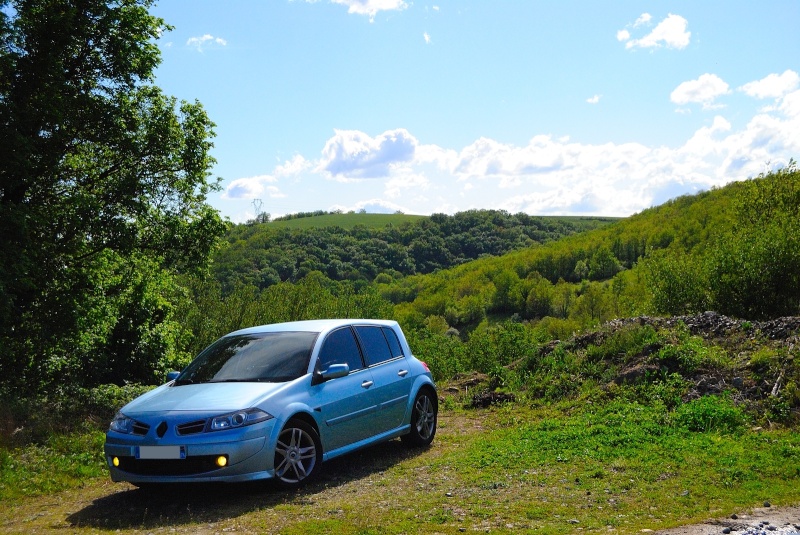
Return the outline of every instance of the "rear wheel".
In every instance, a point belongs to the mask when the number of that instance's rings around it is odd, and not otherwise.
[[[428,445],[433,441],[436,431],[437,425],[438,401],[430,389],[425,388],[418,392],[413,405],[411,420],[411,428],[409,433],[401,437],[405,445],[419,447]]]
[[[298,487],[312,480],[318,472],[322,461],[322,449],[318,433],[312,426],[301,420],[290,420],[279,435],[276,447],[274,464],[276,481],[282,486],[290,488]]]

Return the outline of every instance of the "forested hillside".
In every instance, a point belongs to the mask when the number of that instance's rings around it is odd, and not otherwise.
[[[215,256],[214,274],[227,294],[240,285],[252,285],[262,289],[282,281],[296,282],[312,271],[318,271],[335,281],[349,280],[371,282],[380,274],[383,281],[410,275],[424,274],[451,267],[485,256],[499,256],[511,251],[546,243],[612,223],[616,218],[564,217],[534,217],[523,213],[513,214],[496,210],[473,210],[452,215],[436,214],[429,217],[371,214],[329,214],[322,212],[282,218],[278,221],[237,225],[231,229],[226,238],[228,245]]]
[[[556,336],[610,319],[647,313],[672,314],[696,313],[711,309],[739,317],[757,319],[796,314],[800,305],[800,285],[797,268],[800,264],[800,178],[794,163],[787,168],[743,182],[695,195],[686,195],[598,230],[579,234],[539,247],[516,251],[500,257],[480,259],[453,269],[423,276],[414,276],[378,284],[381,294],[396,304],[395,315],[410,326],[437,325],[440,330],[451,327],[470,329],[488,319],[512,318],[546,322]]]

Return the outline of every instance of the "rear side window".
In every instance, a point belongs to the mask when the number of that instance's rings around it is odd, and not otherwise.
[[[329,334],[320,350],[318,361],[320,370],[324,370],[333,364],[340,364],[347,363],[351,371],[363,368],[360,352],[356,341],[350,328],[342,328]]]
[[[365,353],[365,357],[368,365],[372,366],[394,358],[397,354],[391,348],[382,328],[377,326],[359,326],[355,327]]]
[[[389,345],[392,357],[392,358],[402,356],[403,352],[400,343],[396,334],[394,330],[388,327],[381,327],[383,332]]]

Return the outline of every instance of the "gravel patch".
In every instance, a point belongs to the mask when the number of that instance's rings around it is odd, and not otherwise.
[[[800,535],[800,506],[781,508],[774,508],[766,502],[764,507],[758,508],[746,513],[732,515],[726,518],[713,520],[703,523],[684,526],[655,532],[659,535]]]

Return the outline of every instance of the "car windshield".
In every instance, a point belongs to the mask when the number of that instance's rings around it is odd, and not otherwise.
[[[318,333],[310,332],[271,332],[225,336],[201,352],[178,377],[175,381],[174,385],[193,384],[211,382],[285,382],[298,378],[307,372],[311,352]]]

